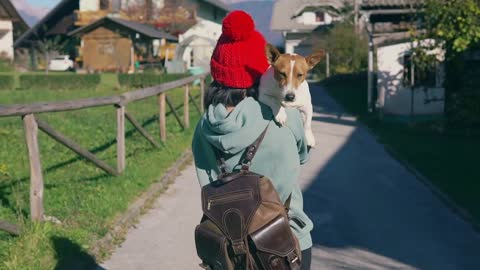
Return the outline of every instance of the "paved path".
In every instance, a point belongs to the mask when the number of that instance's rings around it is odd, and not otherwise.
[[[367,130],[357,125],[354,118],[347,115],[319,87],[311,87],[316,112],[313,127],[319,146],[312,152],[310,162],[304,167],[300,181],[304,190],[305,208],[315,224],[312,269],[384,270],[411,269],[434,270],[480,270],[480,235],[474,232],[471,227],[453,213],[407,170],[389,155]],[[190,165],[147,214],[141,218],[139,224],[128,233],[126,240],[103,266],[106,270],[157,269],[168,269],[183,270],[198,269],[193,239],[193,230],[200,217],[199,188],[196,183],[194,170]]]

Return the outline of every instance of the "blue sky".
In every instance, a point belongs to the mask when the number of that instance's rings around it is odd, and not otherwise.
[[[35,7],[52,7],[60,1],[58,0],[27,0],[27,2],[31,5]]]

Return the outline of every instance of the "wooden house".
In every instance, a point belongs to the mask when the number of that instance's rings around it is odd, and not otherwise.
[[[109,37],[109,44],[123,44],[115,47],[115,52],[123,56],[131,55],[131,46],[127,40],[147,48],[146,55],[158,56],[158,60],[175,52],[175,47],[165,41],[174,41],[172,37],[165,38],[166,32],[174,36],[185,32],[195,24],[197,29],[208,27],[204,24],[196,25],[203,20],[219,25],[228,11],[228,6],[219,0],[185,0],[180,3],[172,0],[133,0],[129,1],[123,0],[61,0],[44,18],[15,42],[15,48],[28,48],[34,55],[38,47],[38,43],[43,40],[59,36],[70,42],[64,51],[80,63],[91,63],[84,67],[103,69],[109,69],[116,65],[110,59],[100,68],[100,64],[94,64],[90,61],[101,58],[82,59],[85,54],[87,58],[92,55],[90,49],[85,49],[91,46],[93,40],[98,39],[102,33]],[[192,21],[190,25],[179,33],[176,29],[161,23],[162,15],[177,20],[177,14],[170,14],[166,6],[168,2],[181,9],[183,5],[193,10],[184,10],[191,13]],[[175,57],[179,61],[183,61],[182,66],[192,64],[196,66],[196,62],[189,59],[199,59],[195,55],[195,49],[191,46],[199,43],[206,38],[217,40],[210,34],[205,34],[206,30],[189,31],[189,37],[197,35],[200,39],[183,37],[190,43],[184,44],[188,49],[182,50],[183,54]],[[118,66],[124,68],[128,61],[131,65],[131,60],[122,60]],[[114,34],[112,28],[121,27],[121,34]],[[69,33],[73,33],[80,39],[72,39]],[[152,31],[156,28],[160,28],[166,31]],[[151,35],[145,34],[146,27]],[[174,25],[179,25],[178,21],[174,21]],[[81,32],[76,30],[82,27]],[[152,43],[144,46],[145,43]],[[151,25],[156,27],[147,27]]]
[[[81,37],[82,41],[80,53],[82,57],[82,67],[91,71],[106,71],[110,70],[121,71],[132,71],[138,54],[139,46],[143,46],[147,50],[151,49],[154,40],[161,40],[164,44],[167,42],[175,42],[179,39],[171,35],[150,25],[140,23],[117,18],[105,17],[90,24],[72,31],[69,35]]]
[[[0,58],[7,58],[13,60],[14,56],[14,42],[23,32],[27,31],[29,27],[23,19],[9,0],[0,0]]]

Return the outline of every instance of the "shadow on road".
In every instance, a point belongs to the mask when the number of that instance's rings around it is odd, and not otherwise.
[[[310,86],[316,113],[313,126],[319,145],[312,153],[308,176],[304,176],[304,209],[316,225],[312,234],[314,246],[313,250],[312,269],[360,269],[364,270],[377,269],[480,270],[480,236],[466,223],[454,214],[406,169],[399,162],[392,158],[367,130],[345,115],[340,107],[318,86]]]
[[[78,244],[66,238],[60,237],[52,237],[51,240],[53,244],[56,254],[57,264],[53,270],[106,270],[106,269],[99,267],[96,262],[94,257],[89,254],[82,249]]]

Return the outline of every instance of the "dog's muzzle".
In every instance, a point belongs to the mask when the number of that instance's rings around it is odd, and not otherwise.
[[[293,102],[295,99],[295,94],[293,93],[288,93],[287,95],[286,93],[285,100],[285,101],[289,102]]]

